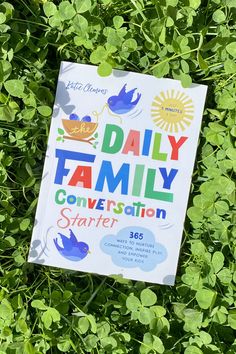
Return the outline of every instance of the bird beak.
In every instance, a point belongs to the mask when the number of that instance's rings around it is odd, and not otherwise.
[[[91,254],[91,251],[90,253],[89,249],[87,253]]]

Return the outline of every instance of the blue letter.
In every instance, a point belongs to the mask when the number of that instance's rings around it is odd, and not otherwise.
[[[100,210],[104,210],[104,205],[105,199],[103,199],[99,198],[98,203],[97,201],[96,209]]]
[[[111,162],[109,161],[103,161],[101,167],[97,181],[96,185],[95,190],[99,191],[103,191],[103,190],[105,179],[107,180],[108,189],[110,193],[114,192],[120,182],[121,182],[121,194],[127,195],[128,193],[128,189],[129,171],[130,165],[126,163],[122,164],[122,165],[116,176],[114,176]]]
[[[147,129],[145,130],[144,139],[142,153],[142,155],[147,156],[149,155],[150,144],[151,142],[152,134],[152,130]]]
[[[54,183],[57,184],[62,184],[64,175],[65,176],[67,176],[70,170],[66,168],[65,167],[65,160],[68,159],[73,160],[90,162],[94,162],[95,158],[95,155],[88,154],[66,150],[56,149],[56,156],[58,159],[58,161],[56,173]]]
[[[168,189],[172,188],[171,187],[171,185],[178,171],[177,169],[171,169],[170,173],[169,174],[168,176],[167,173],[166,168],[159,168],[161,174],[164,181],[163,186],[163,188]]]

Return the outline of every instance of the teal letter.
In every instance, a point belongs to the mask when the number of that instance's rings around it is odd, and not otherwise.
[[[134,178],[133,183],[132,195],[135,196],[140,196],[141,192],[143,176],[144,172],[144,165],[136,165],[135,170]]]

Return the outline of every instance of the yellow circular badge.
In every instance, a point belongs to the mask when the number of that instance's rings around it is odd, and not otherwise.
[[[155,97],[153,101],[151,111],[151,115],[155,124],[162,129],[169,132],[176,132],[183,131],[190,125],[193,118],[194,108],[192,100],[184,93],[179,91],[171,90],[172,91],[161,92],[160,95]]]

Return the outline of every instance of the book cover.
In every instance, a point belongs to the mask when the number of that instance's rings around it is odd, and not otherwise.
[[[96,66],[62,62],[60,70],[38,203],[29,256],[29,262],[79,271],[108,275],[119,275],[129,279],[169,285],[174,284],[193,169],[207,88],[203,85],[192,84],[190,88],[183,88],[179,81],[164,78],[159,80],[153,76],[116,70],[108,77],[99,77]]]

